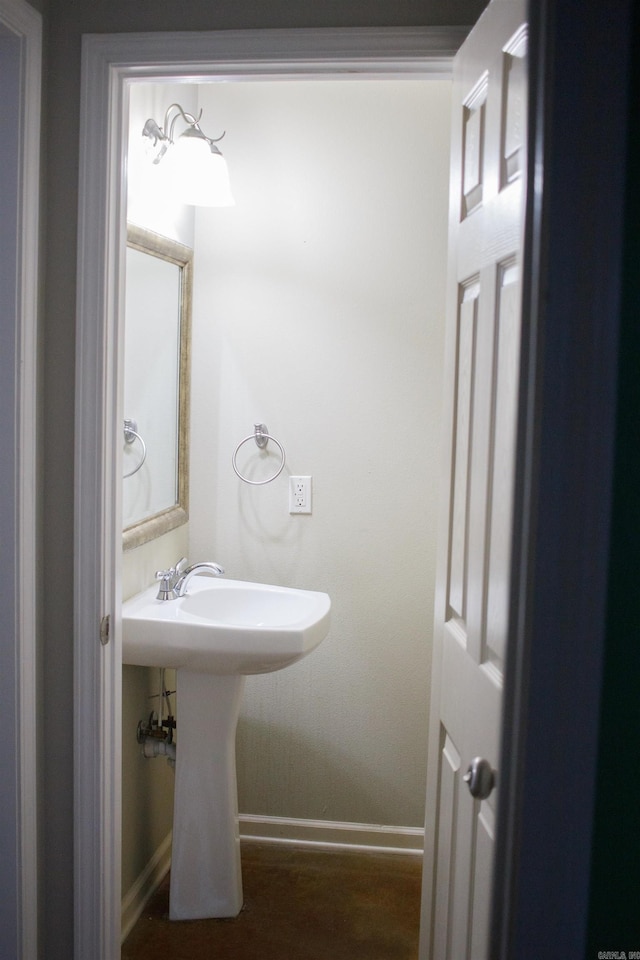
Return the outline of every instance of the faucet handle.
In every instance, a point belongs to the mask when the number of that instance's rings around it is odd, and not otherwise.
[[[174,590],[176,575],[175,569],[172,567],[167,570],[161,571],[156,571],[155,576],[160,583],[156,599],[161,600],[169,600],[175,598]]]
[[[189,562],[187,558],[183,556],[175,565],[173,569],[177,578],[184,572]]]

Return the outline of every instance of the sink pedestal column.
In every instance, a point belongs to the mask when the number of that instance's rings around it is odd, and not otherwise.
[[[243,901],[237,810],[237,794],[235,752],[235,734],[245,678],[237,675],[221,676],[178,669],[177,674],[177,735],[170,898],[170,920],[179,920],[236,916],[242,907]]]

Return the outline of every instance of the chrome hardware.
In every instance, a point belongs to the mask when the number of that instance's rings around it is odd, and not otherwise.
[[[175,590],[176,584],[183,572],[188,562],[186,557],[182,557],[173,567],[163,571],[156,571],[155,578],[161,581],[156,599],[165,601],[169,600],[176,599],[178,595]]]
[[[263,423],[258,424],[254,424],[254,436],[256,444],[260,449],[264,449],[268,445],[269,433],[267,426]]]
[[[482,800],[488,798],[492,791],[495,785],[495,774],[488,761],[483,758],[477,757],[472,760],[466,773],[462,779],[467,783],[472,797]]]
[[[214,562],[200,562],[192,565],[185,570],[178,578],[174,587],[174,591],[177,597],[181,597],[185,595],[187,586],[191,577],[201,572],[206,573],[212,576],[223,576],[224,570],[221,566]]]
[[[237,476],[245,483],[256,486],[263,485],[272,481],[278,477],[284,468],[286,458],[284,449],[282,445],[276,438],[269,434],[266,424],[262,423],[254,423],[254,433],[242,439],[235,449],[232,458],[232,463],[233,469]],[[270,476],[263,480],[251,480],[241,473],[237,464],[237,456],[242,446],[250,440],[254,440],[259,449],[265,450],[270,439],[277,446],[280,454],[280,462],[277,469]]]
[[[156,599],[164,601],[172,599],[175,599],[174,587],[175,579],[175,571],[172,567],[170,570],[164,571],[156,571],[156,579],[161,580]]]
[[[156,571],[155,578],[161,581],[156,599],[163,601],[173,600],[185,595],[188,583],[192,576],[202,572],[214,576],[220,576],[224,575],[224,569],[215,562],[199,562],[189,566],[187,558],[182,557],[175,566],[163,571]]]

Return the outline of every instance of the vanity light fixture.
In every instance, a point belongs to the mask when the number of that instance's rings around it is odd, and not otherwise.
[[[226,161],[216,145],[226,133],[215,139],[206,136],[200,126],[201,110],[197,117],[185,111],[178,103],[168,106],[162,128],[152,117],[146,121],[142,134],[155,165],[165,158],[163,165],[172,183],[172,188],[183,203],[200,206],[231,206],[235,204],[230,187]],[[187,128],[174,140],[174,127],[179,118],[185,122]]]

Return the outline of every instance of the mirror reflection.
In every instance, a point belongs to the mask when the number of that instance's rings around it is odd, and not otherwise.
[[[188,518],[189,389],[192,251],[180,243],[130,224],[127,233],[125,301],[124,387],[123,462],[123,540],[125,549],[136,547],[186,522]]]

